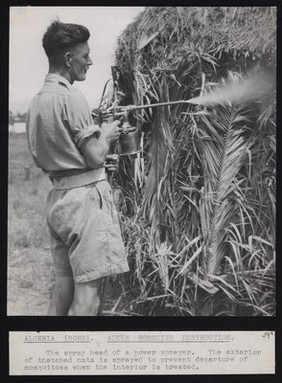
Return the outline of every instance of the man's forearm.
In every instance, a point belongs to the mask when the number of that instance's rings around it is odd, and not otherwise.
[[[89,140],[88,140],[81,146],[81,150],[88,166],[93,169],[97,169],[102,167],[103,166],[110,149],[110,143],[106,136],[102,135],[98,139],[94,138],[94,137]]]

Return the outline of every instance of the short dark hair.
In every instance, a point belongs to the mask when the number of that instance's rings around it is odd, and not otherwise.
[[[56,20],[49,26],[42,39],[43,47],[47,56],[50,61],[56,61],[57,54],[64,52],[78,44],[87,42],[90,36],[90,33],[88,29],[82,25],[69,23],[63,23],[58,20]]]

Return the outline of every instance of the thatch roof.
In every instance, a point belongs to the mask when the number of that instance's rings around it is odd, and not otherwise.
[[[209,65],[215,65],[220,61],[226,61],[230,62],[230,58],[239,63],[245,62],[252,63],[263,60],[265,65],[274,60],[276,52],[276,7],[148,7],[125,30],[119,38],[116,53],[116,63],[131,82],[139,72],[143,75],[150,74],[152,82],[162,72],[172,72],[181,67],[188,69],[194,64]]]
[[[253,101],[228,102],[212,107],[184,104],[152,109],[152,114],[135,113],[134,118],[139,126],[146,120],[147,126],[142,125],[143,143],[142,155],[134,160],[124,157],[120,163],[118,181],[124,192],[127,209],[121,222],[127,251],[132,264],[132,277],[140,289],[141,303],[149,297],[155,301],[149,308],[149,315],[156,312],[157,304],[163,315],[169,308],[183,315],[234,315],[234,303],[246,308],[252,307],[254,315],[274,315],[274,294],[275,182],[276,112],[275,91]],[[276,66],[276,9],[271,7],[148,7],[119,37],[116,53],[116,64],[121,71],[120,87],[127,95],[122,103],[148,104],[154,102],[185,100],[207,93],[217,84],[229,77],[237,79],[253,68],[259,71]]]

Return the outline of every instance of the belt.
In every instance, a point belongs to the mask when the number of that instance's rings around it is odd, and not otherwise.
[[[99,169],[95,169],[75,175],[62,177],[60,178],[54,178],[52,181],[54,189],[70,189],[82,187],[99,181],[106,180],[105,168],[104,167]]]

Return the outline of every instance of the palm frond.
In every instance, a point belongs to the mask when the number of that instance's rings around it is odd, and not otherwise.
[[[204,207],[201,211],[205,214],[200,221],[208,226],[204,228],[204,239],[207,259],[205,259],[207,273],[211,275],[217,273],[222,260],[225,254],[226,232],[230,222],[234,221],[235,217],[238,213],[238,206],[231,198],[238,185],[236,178],[246,158],[246,150],[248,145],[242,136],[245,131],[239,126],[246,121],[239,108],[235,105],[225,107],[221,107],[217,114],[213,113],[210,117],[203,116],[203,121],[208,128],[212,125],[214,129],[209,129],[206,133],[208,139],[202,140],[201,144],[202,150],[202,161],[204,172],[204,194],[201,198]],[[214,137],[213,130],[221,131],[222,136],[219,139],[217,131]]]
[[[276,10],[272,7],[148,7],[121,35],[116,54],[116,62],[124,76],[125,87],[134,102],[139,104],[192,98],[210,96],[215,86],[220,88],[221,104],[214,104],[212,109],[206,104],[181,104],[166,108],[154,109],[136,113],[134,117],[143,131],[143,161],[122,158],[117,182],[125,194],[126,208],[123,212],[122,229],[131,266],[130,276],[135,298],[130,305],[138,315],[225,315],[273,315],[275,311],[275,212],[276,186],[275,174],[276,158],[276,112],[275,91],[245,102],[226,102],[228,75],[240,82],[253,66],[275,69],[276,31]],[[256,84],[247,94],[254,94],[260,86]],[[242,88],[237,88],[237,96],[241,94]]]

